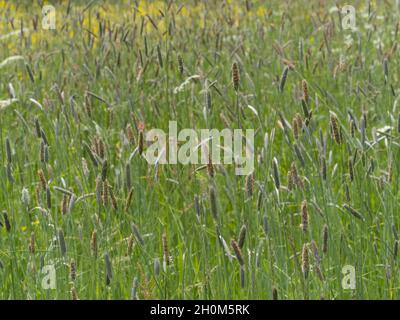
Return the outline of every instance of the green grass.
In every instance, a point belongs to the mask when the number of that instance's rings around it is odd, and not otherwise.
[[[398,299],[400,294],[399,271],[395,229],[400,228],[399,203],[400,151],[398,121],[399,69],[396,30],[400,10],[389,3],[367,7],[363,1],[355,1],[357,32],[341,29],[338,13],[330,10],[334,2],[322,6],[319,1],[297,1],[290,5],[274,0],[269,8],[261,1],[222,1],[217,4],[194,1],[152,4],[146,10],[143,1],[111,4],[96,0],[88,7],[75,1],[57,6],[57,30],[41,30],[41,9],[37,3],[31,8],[23,1],[16,7],[0,2],[0,36],[21,29],[20,19],[29,31],[0,40],[0,63],[10,56],[21,55],[25,59],[10,62],[0,68],[0,100],[11,98],[8,87],[11,83],[18,101],[0,110],[0,210],[6,211],[11,227],[6,229],[4,215],[0,219],[0,299],[70,299],[73,287],[80,299],[129,299],[135,277],[138,299],[272,299],[273,287],[281,299]],[[234,165],[214,165],[215,176],[211,178],[201,165],[150,165],[136,152],[139,122],[145,123],[146,129],[161,128],[168,132],[168,121],[176,120],[179,128],[238,128],[237,101],[240,108],[240,123],[243,129],[255,129],[255,166],[253,195],[246,194],[245,177],[235,176]],[[88,151],[96,137],[104,142],[108,182],[116,199],[117,209],[96,200],[96,178],[102,175],[102,160]],[[243,248],[245,282],[242,288],[238,258],[229,259],[218,236],[223,236],[232,254],[231,239],[238,239],[241,226],[246,225],[247,232]],[[310,119],[297,140],[293,137],[292,120],[298,112],[306,123],[301,101],[303,78],[308,82]],[[356,290],[344,290],[341,285],[344,265],[355,266]],[[57,289],[42,288],[43,265],[55,265]],[[289,190],[287,174],[293,162],[305,187]],[[342,136],[342,144],[335,143],[330,130],[330,112],[336,113]],[[206,121],[203,115],[204,101],[204,83],[206,78],[211,87],[212,106]],[[76,200],[72,208],[63,215],[63,193],[55,186],[70,190]],[[237,96],[232,84],[231,66],[235,61],[240,68],[240,84]],[[309,226],[305,233],[301,228],[301,203],[308,202]],[[307,279],[302,272],[302,250],[304,243],[308,249],[310,269]],[[219,219],[215,220],[211,211],[209,189],[215,187]],[[313,239],[317,245],[321,261],[322,280],[317,276],[315,256],[310,244]],[[44,172],[51,197],[50,209],[38,175],[39,169]],[[283,92],[278,89],[285,62],[291,64]],[[171,262],[164,267],[162,236],[167,239]],[[278,162],[280,189],[276,188],[272,164],[274,156]],[[322,253],[324,224],[329,228],[327,253]],[[48,143],[48,161],[42,163],[40,151],[45,139]],[[193,75],[200,75],[177,94],[173,90]],[[90,250],[93,230],[97,232],[97,256]],[[105,253],[111,260],[112,278],[107,281]],[[357,127],[352,137],[349,127],[349,111],[354,117]],[[77,272],[76,281],[70,278],[70,261],[75,260]],[[359,219],[344,208],[345,203],[355,209],[365,218]],[[367,118],[364,144],[360,130],[363,115]],[[66,253],[61,252],[59,230],[65,235]],[[132,222],[136,225],[143,239],[142,245],[133,233]],[[133,196],[128,211],[124,210],[131,184]],[[349,157],[354,163],[354,180],[349,179]],[[21,200],[23,187],[29,192],[29,204]],[[177,55],[183,57],[184,73],[179,72]],[[386,126],[392,127],[384,140],[380,129]],[[35,125],[36,117],[44,134],[38,137]],[[388,62],[388,74],[386,82],[383,65],[385,56]],[[34,14],[39,16],[38,30],[33,30]],[[7,137],[11,148],[11,164],[6,151]],[[326,180],[322,174],[322,157],[326,162]],[[28,250],[33,232],[35,251]],[[127,125],[132,126],[133,140],[129,140]],[[195,196],[199,199],[199,213],[195,209]],[[14,15],[14,31],[9,20]],[[247,105],[255,107],[257,116]]]

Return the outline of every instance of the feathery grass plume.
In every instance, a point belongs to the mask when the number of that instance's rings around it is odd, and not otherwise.
[[[111,281],[113,277],[112,269],[112,265],[110,257],[108,252],[107,252],[104,254],[104,258],[106,270],[106,285],[110,285]]]
[[[61,255],[64,256],[66,255],[67,250],[65,241],[64,234],[62,229],[58,229],[58,240],[60,248]]]
[[[273,173],[274,183],[277,190],[281,189],[280,188],[280,180],[279,176],[278,161],[275,156],[273,159]]]
[[[282,93],[283,92],[287,78],[288,72],[289,71],[289,67],[287,66],[285,66],[282,73],[281,78],[280,76],[279,91]]]
[[[30,237],[29,248],[29,252],[32,254],[36,253],[35,252],[35,234],[36,233],[32,232]]]
[[[70,264],[70,277],[72,281],[75,281],[76,279],[76,263],[74,259],[71,259]]]
[[[399,241],[397,240],[395,240],[394,245],[393,252],[393,256],[395,260],[396,260],[398,253],[398,247]]]
[[[231,70],[232,76],[232,80],[233,86],[235,91],[238,92],[240,80],[239,70],[238,65],[235,61],[232,65]]]
[[[218,211],[217,200],[216,193],[214,187],[211,186],[209,192],[210,200],[211,212],[215,220],[219,219],[218,218]]]
[[[244,261],[241,250],[237,242],[233,239],[231,241],[231,245],[234,251],[236,257],[240,265],[242,266],[244,265]]]
[[[293,135],[296,140],[299,138],[299,132],[300,130],[298,121],[296,117],[294,117],[292,121],[292,125]]]
[[[303,200],[302,204],[301,205],[301,224],[300,226],[303,232],[307,232],[308,230],[309,221],[308,210],[308,205],[306,200]]]
[[[297,122],[297,126],[299,131],[299,135],[302,131],[303,127],[303,120],[300,114],[298,113],[296,113],[294,118],[295,118]]]
[[[46,200],[47,208],[50,209],[51,209],[52,205],[51,207],[51,194],[49,186],[46,186]]]
[[[159,276],[160,272],[160,260],[159,258],[155,258],[154,261],[154,273],[156,277]]]
[[[288,187],[290,191],[295,186],[301,189],[305,188],[304,187],[304,184],[301,178],[298,174],[297,168],[295,162],[292,162],[290,169],[288,173]]]
[[[34,121],[35,123],[35,128],[36,134],[38,138],[41,138],[41,128],[39,120],[35,115]]]
[[[9,137],[6,137],[6,155],[7,161],[8,163],[12,163],[12,153],[11,148],[10,141]]]
[[[243,265],[241,265],[240,268],[240,280],[241,288],[243,289],[245,286],[245,269]]]
[[[107,207],[109,203],[109,192],[108,183],[107,179],[103,181],[102,199],[102,200],[104,207]]]
[[[131,294],[131,299],[134,300],[138,300],[137,294],[138,282],[138,278],[136,277],[135,276],[132,283]]]
[[[307,105],[308,105],[309,101],[309,94],[307,81],[304,78],[302,81],[303,97],[303,98]]]
[[[126,199],[125,204],[124,211],[127,212],[128,212],[132,199],[133,195],[133,191],[134,191],[133,187],[132,187],[129,192]]]
[[[101,176],[103,183],[106,180],[107,176],[108,167],[108,163],[106,159],[105,159],[102,164],[102,167]]]
[[[177,57],[178,66],[178,70],[180,74],[180,75],[184,75],[183,74],[184,69],[183,60],[180,54],[178,54]]]
[[[162,236],[162,242],[163,258],[164,270],[165,272],[167,265],[168,267],[170,263],[170,259],[169,248],[168,243],[167,234],[164,232]]]
[[[342,141],[341,142],[341,137],[339,123],[336,115],[332,112],[330,112],[330,125],[332,133],[332,136],[335,142],[340,145]]]
[[[349,173],[350,181],[353,181],[354,179],[354,172],[353,161],[352,157],[349,157],[348,163]]]
[[[328,251],[328,240],[329,236],[328,225],[325,224],[322,230],[322,239],[323,243],[322,247],[322,251],[325,255]]]
[[[278,292],[277,288],[274,287],[272,291],[272,299],[274,300],[278,300]]]
[[[246,225],[242,225],[241,229],[240,229],[238,245],[240,249],[242,249],[244,245],[245,240],[247,231]]]
[[[364,218],[361,213],[357,211],[357,210],[353,208],[349,205],[347,204],[343,204],[343,208],[347,210],[350,214],[359,219],[364,221]]]
[[[98,250],[97,243],[97,230],[95,230],[92,232],[90,246],[91,247],[91,251],[94,257],[97,257]]]
[[[71,300],[75,301],[78,300],[79,300],[79,298],[75,287],[72,287],[70,293],[71,291]]]
[[[39,169],[38,172],[38,176],[43,190],[46,191],[47,183],[44,173],[42,169]]]
[[[268,237],[269,229],[269,227],[268,218],[266,214],[263,217],[263,229],[266,236],[267,237]]]
[[[309,255],[308,248],[307,244],[304,244],[302,250],[302,270],[304,278],[307,279],[308,277],[309,272],[310,268],[309,261]]]
[[[136,224],[134,223],[132,223],[131,226],[132,231],[138,243],[139,243],[143,246],[145,243],[143,238]]]
[[[252,197],[254,188],[254,175],[255,174],[251,173],[250,174],[246,176],[245,183],[245,187],[246,193],[248,197]]]
[[[66,215],[68,212],[68,203],[69,199],[68,195],[63,195],[63,197],[61,203],[61,211],[62,215]]]
[[[100,206],[102,202],[102,196],[103,184],[102,180],[100,176],[99,175],[96,179],[96,199],[98,206]]]
[[[4,210],[3,213],[4,222],[6,229],[7,232],[10,232],[11,228],[11,226],[7,211]]]

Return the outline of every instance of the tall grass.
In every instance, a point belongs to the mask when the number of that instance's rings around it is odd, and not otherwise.
[[[0,187],[0,299],[399,299],[398,230],[400,224],[399,205],[399,69],[397,46],[399,8],[390,2],[378,4],[355,1],[357,32],[343,29],[334,3],[317,1],[219,1],[165,1],[106,1],[76,2],[57,4],[57,30],[42,30],[40,3],[0,1]],[[143,136],[151,127],[167,130],[170,119],[178,122],[178,128],[255,128],[255,172],[249,176],[235,176],[234,165],[149,165],[141,154],[148,148]],[[356,267],[356,290],[344,290],[341,284],[345,264]],[[57,289],[45,289],[42,285],[44,266],[55,266]]]

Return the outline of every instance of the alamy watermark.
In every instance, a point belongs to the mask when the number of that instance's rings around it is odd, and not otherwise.
[[[341,282],[342,288],[345,290],[355,290],[356,288],[356,276],[355,267],[351,265],[344,265],[342,269],[342,274],[344,275]]]
[[[52,264],[48,265],[45,265],[41,270],[42,275],[43,273],[43,277],[41,280],[41,285],[43,289],[47,290],[52,289],[56,289],[56,270],[54,265]]]
[[[55,30],[56,28],[56,10],[54,6],[50,5],[46,5],[42,7],[42,29],[47,30]]]
[[[254,129],[230,129],[226,128],[220,131],[216,129],[200,129],[198,133],[195,129],[185,128],[178,132],[177,121],[169,121],[169,130],[168,134],[160,129],[152,129],[146,133],[145,140],[152,143],[145,151],[144,156],[148,163],[156,165],[161,164],[210,164],[235,164],[235,175],[246,175],[251,174],[254,170]],[[222,137],[223,143],[220,142]]]
[[[342,20],[342,22],[341,20],[343,30],[349,30],[347,29],[355,30],[356,28],[356,11],[354,7],[350,5],[346,5],[341,8]]]

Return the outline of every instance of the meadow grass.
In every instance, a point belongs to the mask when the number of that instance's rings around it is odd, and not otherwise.
[[[400,292],[397,230],[400,226],[399,203],[400,110],[397,106],[399,89],[398,37],[400,8],[390,1],[351,1],[356,10],[356,30],[343,29],[340,11],[334,1],[184,1],[86,1],[63,1],[56,4],[56,30],[42,30],[40,1],[0,1],[0,211],[0,299],[398,299]],[[255,129],[255,170],[251,176],[236,176],[234,165],[149,165],[139,152],[147,148],[142,132],[156,127],[168,131],[168,121],[178,121],[178,128],[241,128]],[[356,288],[348,291],[342,288],[343,266],[355,266]],[[56,289],[43,288],[43,267],[50,265],[56,269]]]

